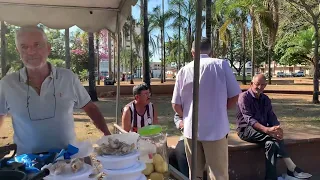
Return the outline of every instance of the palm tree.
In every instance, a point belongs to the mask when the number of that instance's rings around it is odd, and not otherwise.
[[[143,8],[143,11],[140,13],[143,14],[143,32],[144,52],[144,57],[143,55],[144,63],[144,70],[143,81],[147,84],[149,88],[151,88],[150,83],[150,74],[149,57],[149,30],[148,13],[148,0],[140,0],[141,2],[141,8]]]
[[[164,32],[165,22],[167,21],[168,17],[168,15],[167,14],[163,14],[162,15],[160,6],[155,6],[157,7],[153,8],[152,12],[150,15],[150,31],[152,31],[158,29],[160,30],[160,36],[161,52],[162,67],[161,70],[161,83],[165,82],[164,81],[164,78],[165,74],[163,71],[163,67],[165,66],[164,61],[165,57],[164,50]]]
[[[98,101],[97,92],[96,93],[95,76],[95,69],[94,46],[94,34],[92,33],[88,33],[88,37],[89,55],[89,65],[88,69],[89,73],[89,94],[91,98],[92,101]]]
[[[6,73],[6,53],[5,55],[6,51],[6,36],[5,38],[6,30],[6,26],[4,22],[5,21],[1,21],[1,76],[4,77]]]
[[[66,28],[65,31],[65,54],[66,68],[69,69],[70,69],[71,63],[70,48],[70,43],[69,32],[69,28]]]
[[[259,18],[257,19],[259,26],[259,30],[262,40],[267,47],[268,49],[268,83],[271,84],[272,73],[271,70],[271,59],[273,50],[276,40],[276,36],[278,31],[279,23],[279,1],[277,0],[265,0],[264,2],[264,6],[266,9],[266,11],[262,12],[259,14]],[[262,24],[266,26],[267,27],[267,31],[268,37],[267,43],[264,42],[263,38],[264,34],[262,28]]]
[[[184,59],[184,65],[186,61],[188,62],[192,59],[191,52],[190,52],[193,39],[193,31],[191,31],[195,29],[195,17],[196,13],[195,4],[196,1],[190,0],[184,0],[186,1],[180,0],[173,0],[169,2],[172,7],[171,7],[168,12],[170,19],[173,19],[175,23],[176,22],[175,26],[177,27],[177,25],[186,32],[187,46],[186,56]]]

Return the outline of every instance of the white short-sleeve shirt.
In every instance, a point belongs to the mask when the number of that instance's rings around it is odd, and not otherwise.
[[[67,69],[60,68],[56,68],[52,66],[50,75],[46,78],[41,87],[40,95],[30,86],[27,85],[27,80],[26,69],[24,68],[17,72],[5,76],[0,82],[0,116],[8,113],[12,116],[12,120],[14,132],[14,144],[16,142],[18,149],[16,154],[45,152],[53,148],[66,148],[67,145],[75,141],[74,121],[73,114],[73,108],[81,108],[91,101],[89,94],[80,82],[77,76]]]
[[[207,55],[201,53],[200,60],[199,91],[198,127],[198,139],[201,141],[215,141],[224,138],[229,132],[229,124],[227,112],[227,100],[238,95],[241,91],[238,83],[227,61],[221,59],[211,58]],[[177,74],[175,86],[172,99],[172,103],[182,105],[183,111],[184,132],[184,136],[190,139],[192,138],[192,123],[193,89],[194,67],[194,60],[181,69]]]

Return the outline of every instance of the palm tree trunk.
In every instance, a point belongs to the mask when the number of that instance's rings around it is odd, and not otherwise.
[[[178,70],[180,70],[181,66],[181,5],[180,3],[182,2],[179,2],[179,21],[178,36]]]
[[[65,31],[65,56],[66,68],[69,69],[71,68],[71,63],[70,48],[70,41],[69,32],[69,28],[66,28]]]
[[[112,51],[111,38],[111,34],[108,30],[108,65],[109,71],[108,69],[109,78],[107,79],[111,80],[113,79],[112,66]]]
[[[164,56],[162,49],[161,48],[161,83],[165,82],[164,81],[164,70],[163,72],[164,68],[163,69],[164,66],[164,58],[163,60]],[[163,31],[161,27],[160,34],[161,37],[160,38],[160,43],[162,48],[163,48]]]
[[[163,72],[164,70],[163,77],[163,82],[166,82],[166,64],[165,49],[165,36],[164,32],[165,26],[164,11],[164,0],[162,0],[162,17],[163,15],[162,20],[163,20],[162,25],[162,41],[163,47],[162,45],[163,51],[162,49],[163,53]]]
[[[7,70],[6,65],[6,36],[5,38],[6,31],[6,26],[4,22],[5,21],[1,21],[1,73],[2,79],[6,74],[6,68]]]
[[[255,22],[254,11],[254,7],[252,7],[251,10],[251,29],[252,27],[251,32],[252,32],[251,35],[252,35],[251,40],[251,44],[252,42],[251,47],[251,73],[252,79],[255,74],[255,53],[254,49],[255,33]]]
[[[143,12],[144,30],[143,32],[144,38],[143,36],[144,48],[144,70],[143,81],[148,85],[149,89],[151,88],[150,83],[150,74],[149,57],[149,35],[148,28],[149,30],[148,15],[148,0],[142,0],[144,1]]]
[[[88,65],[89,77],[89,94],[91,98],[92,101],[98,101],[97,92],[96,93],[95,76],[95,66],[94,43],[94,37],[93,33],[88,33],[89,45],[88,43],[89,49],[89,61]]]
[[[133,20],[131,16],[130,19],[130,73],[131,77],[130,80],[130,84],[134,84],[133,77],[134,77],[133,74],[133,53],[132,40],[133,42],[132,35],[133,31],[132,22]]]
[[[97,80],[97,84],[100,85],[100,66],[99,51],[99,33],[100,32],[96,33],[96,55],[97,69],[97,74],[98,78]]]
[[[211,18],[211,6],[212,0],[206,0],[206,37],[211,40],[211,21],[212,23]]]
[[[113,79],[115,83],[116,81],[117,73],[119,72],[116,72],[116,58],[117,60],[116,56],[117,58],[116,47],[118,47],[117,44],[117,42],[115,38],[113,40],[114,44],[113,45],[113,53],[114,51],[113,56],[113,61],[114,59],[113,68]]]
[[[246,63],[246,47],[245,49],[246,45],[245,46],[246,40],[245,24],[244,20],[241,24],[242,28],[242,53],[243,69],[243,75],[242,82],[245,86],[246,82],[246,65],[245,67]]]
[[[314,85],[313,89],[313,103],[318,104],[319,102],[319,79],[318,81],[319,75],[319,49],[318,51],[319,43],[319,26],[316,20],[314,23],[315,33],[314,35],[315,37],[314,55],[315,54],[314,62],[315,60],[314,64],[315,68],[314,66],[313,84]]]
[[[272,80],[271,63],[271,30],[268,30],[268,49],[267,54],[268,58],[267,56],[268,60],[268,84],[271,84],[272,83],[271,79]]]

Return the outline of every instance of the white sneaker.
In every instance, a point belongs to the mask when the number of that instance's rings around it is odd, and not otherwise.
[[[287,170],[287,175],[286,177],[290,176],[291,177],[298,179],[307,179],[311,177],[312,177],[312,175],[303,171],[303,170],[298,167],[296,167],[293,172],[289,170]],[[290,179],[285,179],[288,180],[292,180]],[[291,179],[294,180],[296,179]]]

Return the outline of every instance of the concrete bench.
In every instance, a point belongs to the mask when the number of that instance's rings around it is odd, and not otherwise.
[[[231,133],[228,138],[229,142],[229,175],[231,180],[257,180],[264,179],[265,171],[265,165],[264,152],[263,148],[255,144],[249,143],[243,141],[238,137],[236,133]],[[319,149],[320,151],[320,132],[315,132],[314,134],[299,132],[291,132],[285,134],[285,141],[286,147],[290,156],[295,163],[300,167],[306,171],[314,175],[319,174],[319,170],[318,165],[320,161]],[[286,166],[280,158],[277,164],[279,176],[286,171]],[[168,137],[168,147],[174,147],[177,141],[179,141],[179,137]]]

